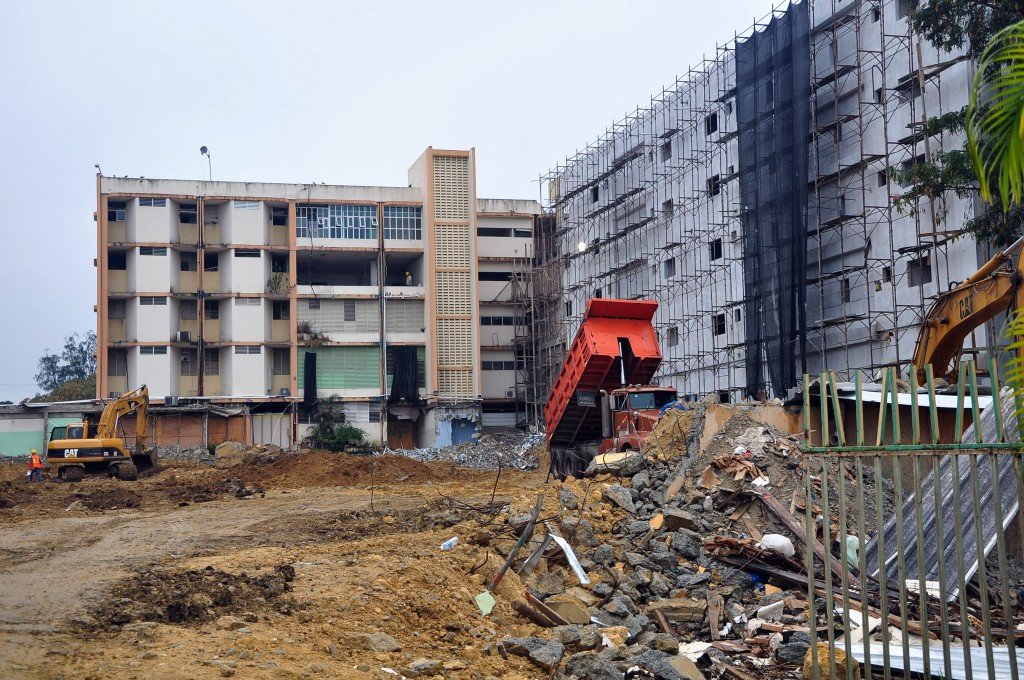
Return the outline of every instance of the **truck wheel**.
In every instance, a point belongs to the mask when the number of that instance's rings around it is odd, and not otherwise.
[[[133,462],[125,462],[119,464],[116,468],[116,476],[123,481],[135,481],[138,476],[138,470],[136,466]]]
[[[65,466],[61,467],[58,473],[58,477],[64,481],[71,483],[72,482],[79,482],[83,480],[85,475],[85,471],[83,467],[75,465],[77,466]]]

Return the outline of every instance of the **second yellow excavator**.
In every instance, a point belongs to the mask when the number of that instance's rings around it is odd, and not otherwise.
[[[916,373],[918,384],[926,384],[926,365],[931,364],[936,377],[942,377],[953,383],[955,379],[951,366],[962,350],[964,341],[971,332],[1000,313],[1010,310],[1024,309],[1024,236],[993,257],[976,272],[959,285],[939,295],[928,312],[922,324],[915,349],[912,370]]]

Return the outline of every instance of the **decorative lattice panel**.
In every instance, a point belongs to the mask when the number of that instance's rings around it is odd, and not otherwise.
[[[469,162],[467,157],[435,156],[433,160],[434,208],[435,218],[441,220],[451,219],[460,220],[469,220]]]
[[[439,373],[439,391],[442,395],[467,398],[472,398],[476,397],[473,387],[473,375],[471,370],[446,370],[442,369]]]
[[[472,321],[468,319],[454,319],[442,318],[437,321],[437,346],[438,366],[443,367],[471,366],[473,362],[472,339]]]
[[[435,278],[436,311],[438,315],[467,315],[471,313],[472,307],[470,285],[470,274],[466,272],[439,271]]]
[[[456,225],[442,225],[435,225],[435,266],[443,268],[470,268],[470,235],[468,226]]]

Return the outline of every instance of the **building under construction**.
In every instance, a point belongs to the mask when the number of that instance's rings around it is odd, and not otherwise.
[[[539,409],[590,297],[649,298],[661,302],[656,321],[664,358],[658,379],[695,398],[717,393],[723,401],[787,396],[803,373],[905,365],[911,357],[922,316],[936,294],[975,271],[988,256],[970,239],[951,239],[978,208],[975,200],[944,196],[900,206],[901,188],[891,174],[963,145],[962,136],[923,134],[925,119],[964,107],[975,64],[963,55],[940,52],[912,31],[906,0],[809,0],[785,5],[723,45],[626,118],[541,178],[546,214],[538,231],[531,323],[535,332],[521,380],[527,397]],[[967,351],[984,351],[994,333],[987,327],[969,339]]]

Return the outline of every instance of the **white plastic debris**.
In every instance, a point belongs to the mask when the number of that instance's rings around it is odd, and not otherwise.
[[[785,607],[785,603],[782,599],[778,601],[760,608],[756,612],[757,618],[761,619],[764,621],[775,621],[780,620]]]
[[[770,484],[770,479],[767,475],[762,475],[757,478],[751,481],[752,485],[759,487],[763,487]]]
[[[773,550],[787,557],[793,557],[795,553],[795,549],[793,543],[788,537],[778,534],[765,534],[762,538],[756,545],[760,548]]]

